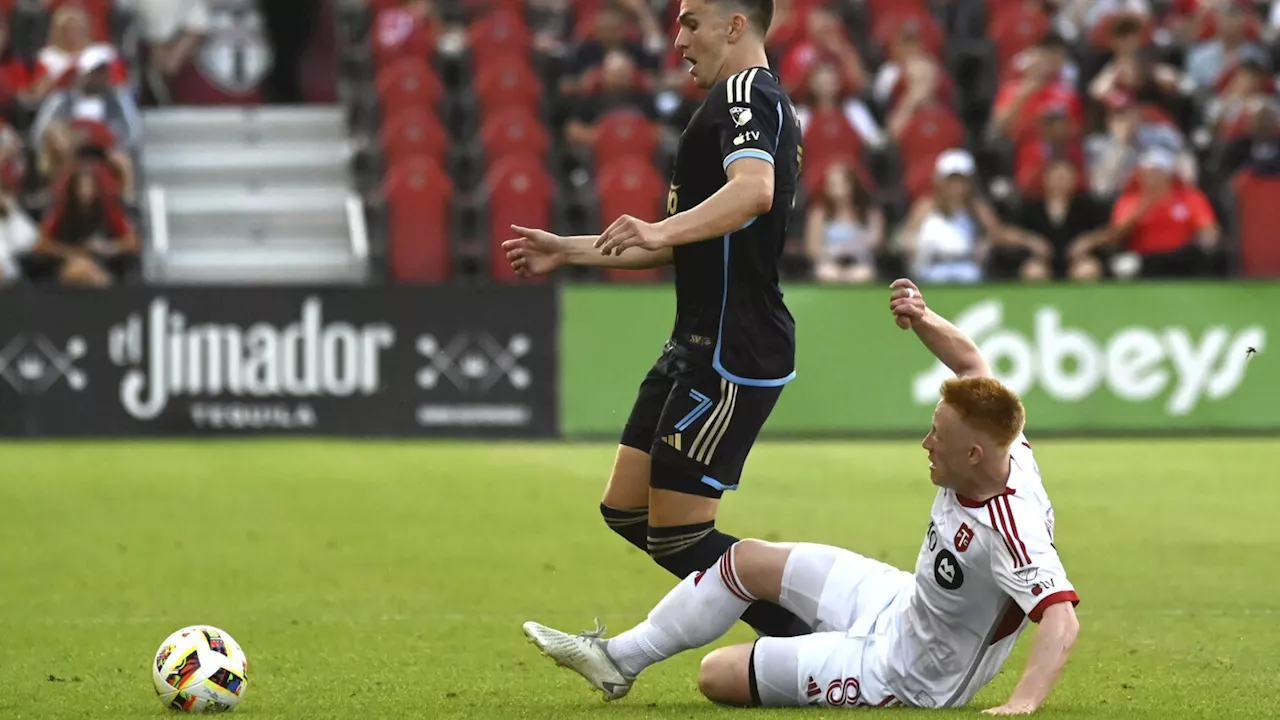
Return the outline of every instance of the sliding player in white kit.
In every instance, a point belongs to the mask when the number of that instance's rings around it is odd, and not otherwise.
[[[815,633],[797,637],[762,637],[755,642],[718,649],[703,659],[697,685],[711,701],[728,705],[946,708],[966,705],[1000,670],[1028,621],[1039,623],[1025,671],[1007,702],[985,712],[995,715],[1029,714],[1044,704],[1065,665],[1079,630],[1074,608],[1079,600],[1053,544],[1053,512],[1030,447],[1022,433],[1026,413],[1019,398],[995,379],[973,341],[927,307],[914,283],[900,279],[892,284],[890,307],[900,328],[911,328],[926,347],[960,377],[947,380],[923,446],[928,452],[931,481],[939,487],[913,575],[835,546],[743,540],[733,545],[713,568],[685,577],[638,626],[606,641],[602,628],[573,636],[529,621],[523,631],[544,653],[583,676],[610,701],[626,695],[642,669],[682,651],[710,644],[728,631],[751,601],[777,602],[809,624]]]

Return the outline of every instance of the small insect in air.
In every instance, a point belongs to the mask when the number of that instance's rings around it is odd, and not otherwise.
[[[1252,347],[1247,347],[1246,352],[1246,359],[1252,359],[1253,356],[1257,354],[1256,348]]]

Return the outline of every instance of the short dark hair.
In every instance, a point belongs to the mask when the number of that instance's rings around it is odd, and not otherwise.
[[[1069,52],[1070,48],[1068,43],[1060,34],[1050,31],[1041,36],[1038,40],[1036,44],[1038,48],[1045,50]]]
[[[753,27],[758,28],[762,36],[767,33],[771,25],[774,14],[775,5],[774,0],[714,0],[714,1],[731,3],[744,12]]]

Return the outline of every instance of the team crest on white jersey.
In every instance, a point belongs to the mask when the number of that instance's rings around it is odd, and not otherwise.
[[[273,54],[264,36],[262,18],[252,0],[210,0],[209,30],[196,54],[195,63],[202,76],[225,91],[235,94],[247,93],[259,87],[269,72],[273,62]]]

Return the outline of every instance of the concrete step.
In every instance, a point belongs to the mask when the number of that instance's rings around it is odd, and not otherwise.
[[[156,281],[179,284],[295,284],[326,283],[343,284],[364,282],[367,272],[365,264],[346,253],[317,251],[313,250],[264,250],[255,251],[229,252],[221,250],[195,250],[173,251],[158,261],[152,271]]]
[[[278,185],[347,185],[349,181],[348,163],[352,152],[349,142],[303,142],[281,143],[259,148],[222,145],[191,144],[182,146],[157,146],[149,144],[143,151],[143,164],[148,182],[161,185],[259,184],[263,186]]]
[[[171,188],[165,193],[170,237],[197,236],[201,237],[240,236],[259,239],[266,245],[276,236],[296,237],[315,236],[320,243],[335,237],[344,240],[347,236],[346,193],[343,188],[271,187],[258,190],[243,187],[221,189],[204,186],[199,188]]]
[[[142,119],[148,144],[184,144],[189,142],[252,144],[275,141],[322,140],[339,141],[347,136],[344,113],[340,106],[270,107],[238,107],[165,108],[146,111]]]

